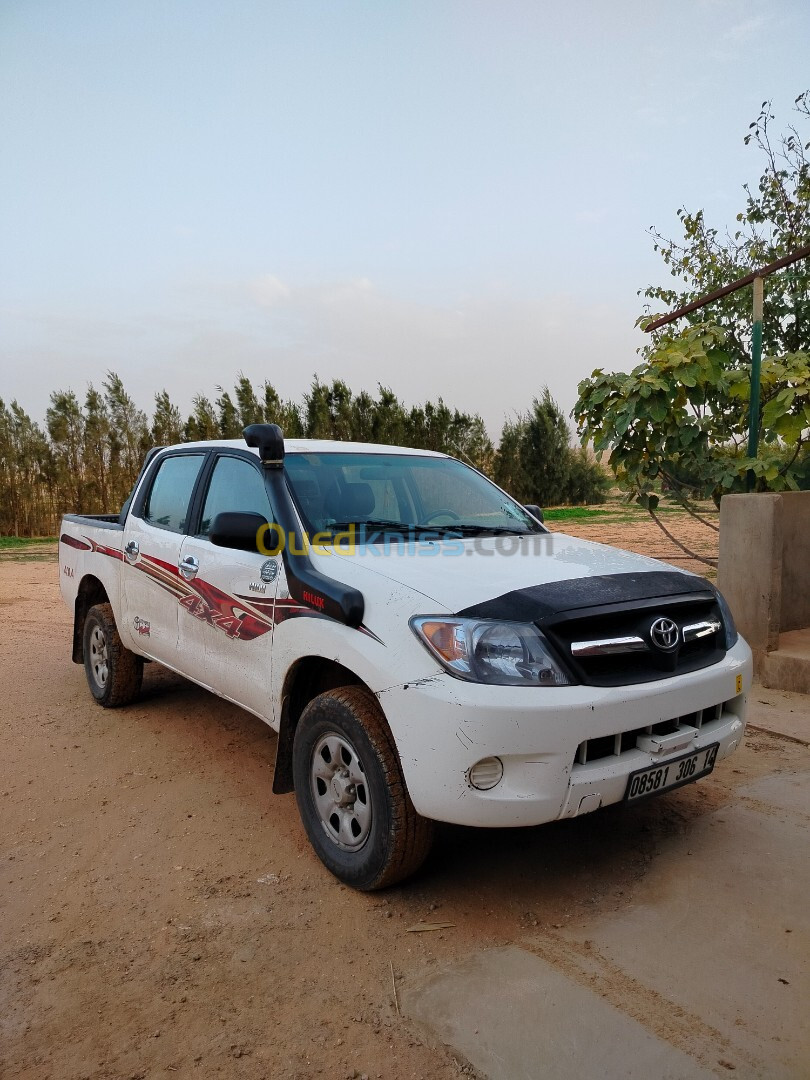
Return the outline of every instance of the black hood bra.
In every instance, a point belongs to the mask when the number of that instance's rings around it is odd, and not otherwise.
[[[621,573],[568,579],[509,591],[495,598],[468,607],[458,612],[458,616],[508,621],[541,623],[546,619],[584,608],[608,608],[612,605],[626,605],[671,598],[679,596],[699,598],[713,597],[713,589],[705,579],[676,571],[652,571]]]

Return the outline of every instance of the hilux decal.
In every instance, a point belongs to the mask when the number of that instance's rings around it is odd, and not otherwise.
[[[305,602],[318,610],[322,610],[325,605],[325,597],[318,595],[307,589],[303,589],[302,593],[302,597]]]

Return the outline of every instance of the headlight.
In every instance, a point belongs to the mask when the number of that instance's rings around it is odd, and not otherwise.
[[[547,643],[538,630],[530,624],[459,618],[421,616],[411,619],[410,625],[427,649],[453,676],[470,681],[498,685],[551,686],[571,685],[572,679],[553,656]]]
[[[724,626],[725,634],[725,646],[726,650],[730,650],[736,643],[738,639],[738,634],[731,611],[727,602],[720,591],[713,585],[709,583],[714,591]]]

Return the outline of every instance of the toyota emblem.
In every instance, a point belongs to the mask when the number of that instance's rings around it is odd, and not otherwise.
[[[671,619],[664,617],[659,617],[651,624],[649,633],[652,642],[655,647],[664,652],[670,652],[677,648],[680,638],[678,625]]]

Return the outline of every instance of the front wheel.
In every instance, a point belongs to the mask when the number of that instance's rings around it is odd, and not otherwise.
[[[338,879],[357,889],[370,891],[391,885],[413,874],[426,858],[432,842],[433,824],[416,813],[407,792],[391,734],[374,698],[362,687],[350,686],[323,693],[311,701],[302,714],[295,732],[293,754],[294,785],[300,816],[313,847],[324,864]]]
[[[95,701],[104,707],[113,708],[128,704],[138,695],[141,686],[143,670],[143,659],[124,647],[121,641],[110,604],[106,603],[93,606],[88,612],[85,620],[83,638],[84,666],[88,684]]]

